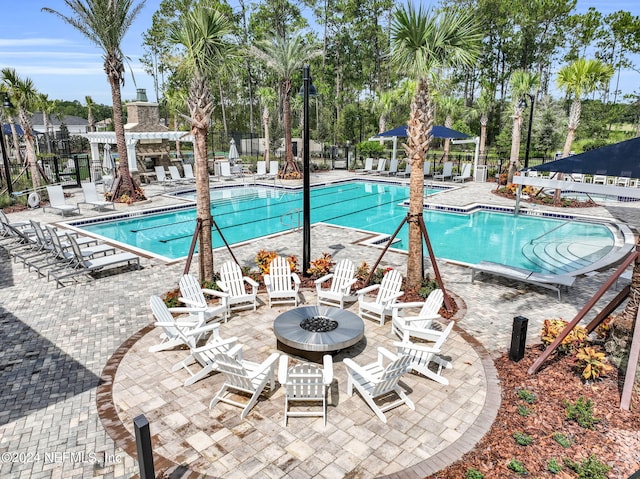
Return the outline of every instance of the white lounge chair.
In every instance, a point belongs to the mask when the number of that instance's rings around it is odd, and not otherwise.
[[[433,177],[435,179],[444,181],[444,180],[452,177],[453,162],[448,161],[444,163],[442,173],[438,174],[434,174]]]
[[[359,315],[361,316],[379,320],[380,325],[384,325],[385,318],[387,314],[392,314],[392,304],[404,293],[401,290],[403,278],[399,271],[392,269],[384,274],[381,284],[374,284],[357,291],[359,307]],[[372,299],[368,298],[366,294],[377,290],[377,295]]]
[[[168,168],[171,179],[177,183],[178,184],[183,184],[188,182],[188,180],[182,176],[181,176],[177,166],[169,166]]]
[[[392,176],[397,175],[398,171],[398,159],[393,158],[390,162],[389,169],[384,171],[380,172],[380,175],[385,176]]]
[[[194,174],[192,165],[188,163],[184,163],[183,166],[184,174],[184,178],[186,182],[194,183],[196,180],[196,178]]]
[[[420,332],[430,329],[433,321],[442,318],[439,313],[440,308],[442,307],[444,295],[442,289],[434,289],[423,303],[419,302],[398,303],[392,304],[392,332],[398,335],[403,340],[409,340],[410,337],[415,337],[425,339]],[[402,314],[400,311],[418,307],[422,309],[416,314]]]
[[[281,256],[277,256],[270,263],[269,273],[264,275],[264,279],[269,301],[269,308],[276,304],[284,304],[293,303],[297,308],[299,285],[300,287],[300,280],[297,274],[291,271],[288,260]]]
[[[361,169],[356,169],[355,172],[358,173],[363,174],[367,174],[372,173],[373,169],[373,158],[366,158],[365,160],[364,167]]]
[[[397,173],[397,176],[407,178],[405,177],[410,177],[411,171],[411,165],[408,160],[406,160],[405,169],[404,171],[400,172]]]
[[[265,177],[265,179],[274,179],[278,177],[279,169],[278,161],[276,160],[271,160],[269,164],[269,171]]]
[[[355,268],[353,262],[346,258],[338,262],[333,273],[330,273],[316,280],[315,281],[317,296],[317,305],[325,304],[331,306],[338,306],[344,309],[344,301],[352,298],[350,292],[351,288],[356,281],[354,274]],[[323,288],[323,284],[330,280],[331,282],[328,288]]]
[[[230,163],[227,161],[224,161],[220,162],[220,178],[221,178],[228,181],[229,180],[234,180],[237,176],[237,174],[232,174]]]
[[[226,324],[228,315],[228,306],[226,300],[229,294],[201,287],[197,279],[193,276],[189,274],[184,274],[179,281],[179,287],[181,296],[178,300],[194,310],[199,319],[201,323],[214,319],[218,321],[223,320]],[[220,300],[220,304],[214,305],[209,305],[206,299],[205,294],[218,297]]]
[[[373,173],[377,175],[381,175],[385,172],[387,159],[385,158],[379,158],[377,168]]]
[[[47,208],[56,210],[60,212],[62,216],[66,216],[69,213],[78,212],[76,213],[80,214],[80,209],[78,205],[73,206],[73,205],[66,204],[63,191],[62,186],[58,185],[50,185],[46,187],[48,193],[50,205],[42,207],[45,212]]]
[[[399,385],[400,378],[411,369],[409,355],[399,356],[394,354],[382,347],[378,347],[378,357],[376,362],[363,366],[357,364],[349,358],[344,358],[343,363],[347,370],[348,377],[347,386],[347,394],[352,397],[354,386],[363,398],[384,424],[388,421],[383,413],[405,403],[410,409],[415,410],[414,404]],[[388,396],[394,392],[399,398],[392,402],[387,401],[382,405],[376,404],[376,399]]]
[[[453,181],[456,182],[464,182],[467,180],[472,178],[471,171],[471,167],[472,167],[471,163],[464,163],[461,170],[460,175],[457,175],[453,177]]]
[[[85,258],[80,247],[73,236],[67,234],[67,240],[70,244],[75,256],[74,269],[70,271],[57,272],[51,275],[56,280],[57,286],[64,286],[62,280],[69,277],[73,277],[82,274],[88,274],[114,266],[121,266],[126,263],[128,265],[134,265],[136,269],[140,269],[140,257],[134,254],[127,252],[123,252],[96,258],[86,259]]]
[[[443,385],[449,385],[449,380],[441,375],[442,368],[447,369],[452,369],[452,363],[439,356],[443,345],[454,325],[453,320],[439,336],[433,345],[417,344],[410,341],[394,342],[397,355],[406,355],[410,357],[410,363],[413,370]],[[435,371],[430,368],[431,363],[437,367]]]
[[[266,360],[259,364],[244,360],[239,360],[227,354],[217,354],[213,357],[218,369],[224,376],[226,381],[210,403],[209,408],[213,408],[218,402],[223,402],[243,409],[240,418],[244,419],[257,402],[260,395],[269,383],[271,392],[275,387],[275,376],[276,364],[280,355],[273,352]],[[226,396],[231,391],[252,395],[248,402],[241,402]],[[230,351],[234,352],[242,345],[238,345]]]
[[[423,166],[423,176],[426,177],[431,176],[431,170],[432,162],[430,161],[424,161]]]
[[[163,187],[171,186],[175,186],[178,182],[174,179],[167,176],[165,170],[163,166],[155,166],[154,168],[156,175],[157,181],[163,185]]]
[[[263,179],[265,178],[267,173],[266,170],[266,161],[262,160],[256,162],[256,174],[254,175],[254,179]]]
[[[113,202],[99,199],[95,183],[91,182],[87,182],[81,184],[84,196],[84,201],[77,204],[87,204],[93,206],[94,210],[103,211],[109,208],[115,210],[115,203]]]
[[[220,273],[220,279],[217,283],[224,293],[228,294],[226,300],[229,310],[245,309],[251,307],[255,312],[257,305],[257,294],[259,285],[256,281],[247,276],[243,276],[240,266],[233,261],[227,261],[221,266]]]
[[[288,417],[323,417],[325,427],[327,423],[327,396],[328,390],[333,380],[333,365],[332,356],[328,354],[323,356],[323,367],[310,363],[300,363],[288,368],[288,356],[284,355],[280,357],[278,373],[278,380],[285,389],[285,398],[283,424],[286,428]],[[321,403],[321,411],[307,409],[303,410],[298,409],[294,411],[290,408],[296,403],[303,403],[307,405],[314,403]]]

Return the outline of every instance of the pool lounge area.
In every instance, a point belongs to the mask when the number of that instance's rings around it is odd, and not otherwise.
[[[165,264],[153,258],[143,259],[143,269],[80,283],[57,290],[53,284],[37,280],[19,265],[5,264],[1,274],[0,302],[8,330],[4,341],[19,337],[21,343],[5,344],[14,361],[4,373],[5,381],[11,379],[13,392],[3,397],[0,431],[5,449],[26,452],[32,447],[42,451],[96,453],[100,461],[81,463],[71,461],[0,464],[1,474],[13,477],[31,477],[40,472],[58,477],[129,477],[138,471],[131,447],[131,416],[142,410],[152,421],[152,432],[158,442],[158,454],[186,472],[206,474],[210,477],[285,477],[306,462],[315,477],[339,477],[358,473],[366,477],[421,477],[450,463],[471,448],[493,420],[490,406],[499,404],[500,391],[488,368],[492,357],[508,349],[512,317],[523,313],[530,319],[528,342],[537,342],[542,320],[551,317],[571,318],[609,276],[611,268],[578,278],[576,285],[557,302],[546,291],[496,278],[471,284],[467,267],[448,261],[438,262],[447,287],[464,305],[448,353],[455,365],[448,373],[452,387],[444,387],[412,374],[406,378],[418,411],[402,408],[390,411],[389,426],[385,429],[358,395],[348,398],[344,392],[345,376],[338,368],[326,429],[321,420],[291,419],[287,428],[282,427],[282,390],[260,402],[246,420],[240,421],[237,409],[206,409],[220,381],[215,375],[185,389],[180,382],[185,377],[169,370],[180,351],[150,354],[147,347],[158,340],[158,332],[150,327],[149,296],[173,289],[184,267],[183,260]],[[312,227],[312,258],[327,250],[338,259],[345,257],[374,263],[381,249],[366,242],[375,235],[359,230],[320,223]],[[247,359],[263,360],[275,346],[267,316],[263,320],[266,328],[245,328],[250,316],[238,316],[230,321],[228,334],[237,334],[247,346]],[[250,263],[259,248],[275,249],[284,254],[299,254],[301,232],[290,231],[239,245],[233,249],[242,264]],[[478,201],[491,204],[490,185],[477,184],[444,193],[437,204],[459,209]],[[365,321],[367,344],[359,363],[372,359],[377,344],[388,347],[394,339],[387,327]],[[640,224],[640,210],[634,207],[618,211],[597,208],[589,213],[611,220],[625,216],[634,229]],[[385,254],[384,265],[404,270],[407,255],[395,249]],[[58,222],[61,217],[31,210],[14,216],[16,220],[35,215],[36,219]],[[341,448],[318,454],[307,446],[325,439]],[[230,257],[222,248],[214,254],[217,267]],[[153,206],[168,207],[165,198],[152,197]],[[278,312],[261,305],[258,316]],[[313,292],[305,291],[304,301],[314,305]],[[508,208],[510,204],[499,199],[492,206]],[[605,303],[617,293],[611,290],[601,301]],[[169,464],[158,461],[155,472]],[[472,405],[464,399],[477,398]],[[117,213],[131,213],[127,207]],[[470,378],[482,378],[475,385]],[[464,390],[473,385],[473,394]]]

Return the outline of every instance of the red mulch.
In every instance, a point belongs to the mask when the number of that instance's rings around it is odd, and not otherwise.
[[[572,356],[550,357],[539,372],[530,376],[526,371],[542,351],[541,347],[528,348],[525,358],[516,363],[509,360],[506,354],[496,360],[502,393],[502,403],[496,420],[490,430],[474,449],[455,464],[429,477],[433,479],[464,479],[468,470],[474,468],[483,473],[485,478],[511,478],[522,477],[506,467],[513,458],[522,461],[528,472],[528,477],[551,478],[577,478],[577,474],[564,465],[562,471],[555,475],[548,471],[547,464],[552,457],[562,465],[564,457],[578,463],[593,454],[599,460],[612,468],[607,477],[612,478],[627,478],[640,469],[640,403],[637,388],[632,400],[631,412],[624,411],[619,408],[623,378],[619,378],[617,371],[591,384],[583,383],[573,364]],[[566,419],[565,400],[574,403],[581,396],[594,402],[594,417],[601,419],[592,431]],[[521,432],[533,437],[533,443],[527,446],[518,445],[512,435],[516,432]],[[556,432],[572,438],[574,442],[570,447],[564,448],[551,437]],[[518,397],[518,389],[524,389],[535,394],[536,400],[531,406]],[[518,413],[518,406],[527,406],[533,411],[527,418]]]
[[[566,198],[554,203],[550,197],[543,194],[536,196],[531,196],[527,198],[521,197],[521,201],[527,203],[536,204],[559,207],[574,208],[586,208],[600,206],[592,200],[582,201]],[[516,200],[516,194],[502,190],[492,190],[493,194],[501,197]]]

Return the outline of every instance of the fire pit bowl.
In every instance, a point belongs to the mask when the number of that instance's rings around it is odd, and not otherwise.
[[[361,340],[364,335],[364,324],[361,318],[354,313],[337,308],[325,306],[306,306],[292,309],[281,314],[274,320],[274,330],[278,347],[281,351],[320,362],[323,354],[336,352],[349,347]]]

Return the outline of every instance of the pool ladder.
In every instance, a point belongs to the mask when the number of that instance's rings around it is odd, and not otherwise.
[[[293,228],[296,231],[301,228],[301,220],[302,210],[298,208],[292,209],[282,214],[280,218],[280,221],[282,225],[289,228]]]

